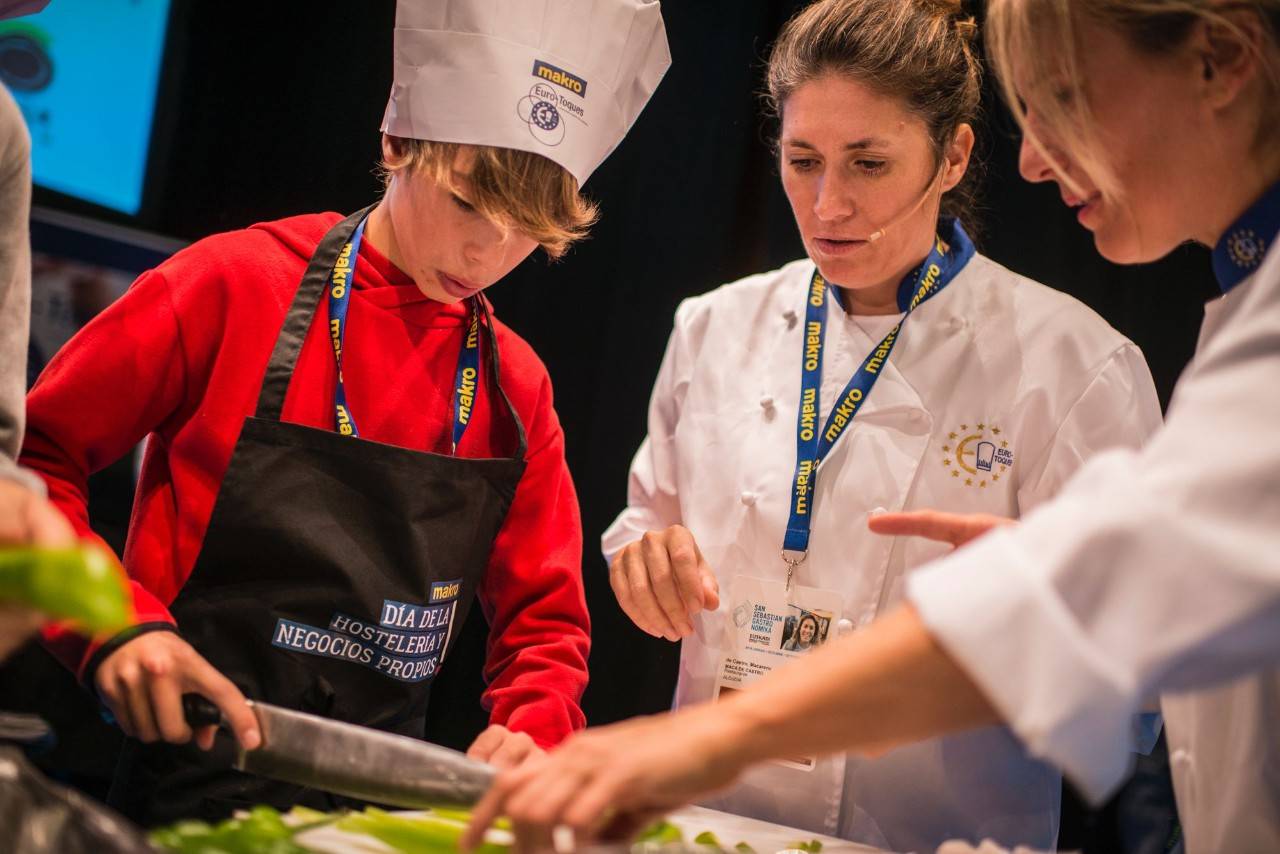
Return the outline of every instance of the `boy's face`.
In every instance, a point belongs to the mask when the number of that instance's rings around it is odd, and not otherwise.
[[[382,205],[390,228],[385,253],[394,264],[411,277],[426,296],[443,303],[454,303],[476,294],[505,276],[538,246],[537,241],[513,229],[500,228],[469,205],[467,191],[474,153],[464,145],[452,166],[456,192],[437,184],[431,176],[420,172],[401,171],[392,178]]]

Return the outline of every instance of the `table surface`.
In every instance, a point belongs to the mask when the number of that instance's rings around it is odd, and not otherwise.
[[[836,838],[691,805],[672,814],[667,819],[684,831],[686,840],[692,842],[697,834],[708,830],[714,832],[722,846],[730,849],[743,840],[759,854],[774,854],[799,841],[819,840],[822,844],[821,854],[886,854],[882,850]]]

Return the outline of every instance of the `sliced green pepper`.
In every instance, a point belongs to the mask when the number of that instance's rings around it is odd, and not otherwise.
[[[0,547],[0,601],[16,601],[56,620],[70,620],[83,630],[92,633],[118,632],[132,623],[132,616],[125,580],[113,557],[99,546],[89,544],[68,548]]]
[[[445,807],[430,807],[430,813],[440,818],[467,824],[471,821],[472,812],[466,809]],[[511,831],[512,827],[510,820],[504,817],[499,817],[491,824],[495,828]]]
[[[673,843],[679,843],[684,841],[683,832],[675,825],[665,820],[660,820],[647,828],[637,837],[636,842],[645,844],[662,845]]]
[[[149,836],[152,843],[166,850],[183,854],[308,854],[307,850],[292,841],[292,836],[298,830],[288,826],[278,811],[265,805],[253,808],[245,818],[226,820],[215,826],[199,821],[185,821],[153,831]]]
[[[370,807],[362,813],[350,815],[338,821],[336,827],[341,830],[371,836],[405,854],[434,854],[438,852],[455,852],[465,827],[463,823],[445,818],[428,815],[417,817],[398,816]],[[474,849],[481,854],[506,854],[510,847],[486,842]]]

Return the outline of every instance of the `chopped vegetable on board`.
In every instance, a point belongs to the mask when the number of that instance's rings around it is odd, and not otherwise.
[[[306,849],[294,843],[292,838],[299,828],[288,826],[279,812],[269,806],[256,806],[244,818],[232,818],[214,825],[199,821],[185,821],[152,832],[150,839],[152,843],[167,851],[183,854],[309,854]]]

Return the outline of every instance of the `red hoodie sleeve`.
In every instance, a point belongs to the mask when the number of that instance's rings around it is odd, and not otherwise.
[[[184,354],[168,285],[163,275],[153,270],[142,275],[122,297],[97,316],[62,348],[42,373],[27,399],[28,425],[20,462],[37,472],[46,481],[50,500],[63,512],[81,537],[99,539],[90,530],[88,512],[88,477],[126,454],[182,404],[185,372]],[[85,638],[61,627],[51,626],[44,630],[44,642],[53,654],[78,675],[96,647]],[[138,623],[174,622],[165,605],[136,578],[130,580]]]
[[[565,459],[563,434],[552,404],[551,382],[540,362],[541,379],[532,416],[525,418],[529,444],[527,465],[506,520],[498,535],[479,593],[490,627],[485,676],[489,685],[482,699],[492,722],[529,735],[539,746],[552,747],[586,723],[579,702],[586,685],[590,625],[581,576],[582,530],[576,494]]]

